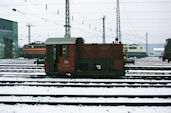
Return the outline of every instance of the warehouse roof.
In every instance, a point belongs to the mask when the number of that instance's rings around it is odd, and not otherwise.
[[[77,39],[77,38],[81,38],[79,37],[76,37],[72,38],[48,38],[45,42],[46,45],[57,44],[75,44]]]

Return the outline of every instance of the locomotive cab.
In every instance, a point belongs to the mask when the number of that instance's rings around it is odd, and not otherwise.
[[[45,68],[46,74],[51,75],[57,74],[58,76],[62,75],[61,76],[68,74],[69,76],[72,72],[72,75],[75,71],[75,53],[75,48],[74,44],[83,44],[83,39],[81,38],[50,38],[45,42],[46,46],[46,51],[47,49],[45,60]]]

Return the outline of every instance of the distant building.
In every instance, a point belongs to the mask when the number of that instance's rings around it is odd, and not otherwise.
[[[8,20],[0,18],[0,58],[14,58],[18,56],[18,23],[13,21]]]

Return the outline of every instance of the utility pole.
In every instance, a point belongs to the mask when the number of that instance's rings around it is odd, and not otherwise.
[[[148,32],[146,32],[146,53],[148,57]]]
[[[71,29],[70,22],[70,5],[69,0],[66,0],[65,14],[65,26],[64,24],[65,30],[65,36],[63,37],[68,38],[72,37],[71,36],[71,34],[70,27]]]
[[[115,43],[119,43],[117,42],[121,43],[121,33],[120,20],[120,11],[119,0],[117,0],[117,1],[116,5],[117,3],[116,10],[116,25],[117,23],[116,30],[116,34]]]
[[[31,42],[31,25],[29,24],[27,25],[28,29],[28,44],[32,43]]]
[[[105,43],[105,18],[107,17],[103,16],[103,43]]]

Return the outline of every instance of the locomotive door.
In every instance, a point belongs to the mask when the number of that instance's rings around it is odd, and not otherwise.
[[[59,71],[58,70],[57,64],[58,66],[57,62],[58,64],[58,52],[57,54],[58,49],[57,46],[52,45],[50,46],[46,46],[47,54],[46,58],[47,56],[46,60],[48,60],[45,62],[49,62],[49,72],[51,73]]]
[[[54,72],[57,72],[58,70],[58,47],[56,45],[53,49],[53,54],[54,66]]]
[[[75,68],[75,64],[74,53],[74,45],[60,45],[59,48],[59,54],[58,52],[59,56],[58,69],[59,72],[64,72],[65,73],[70,72],[74,72]]]

